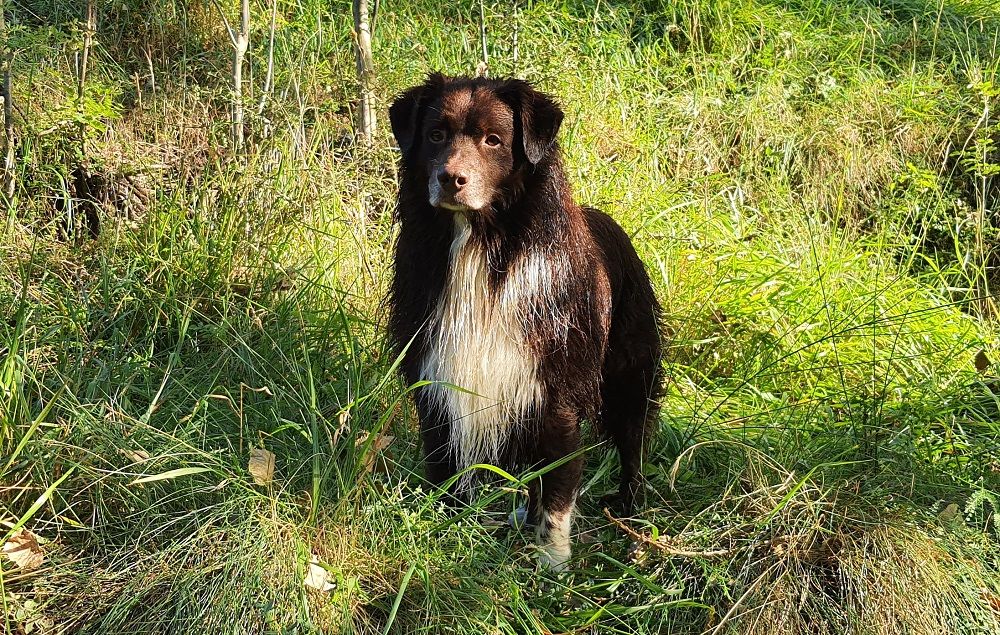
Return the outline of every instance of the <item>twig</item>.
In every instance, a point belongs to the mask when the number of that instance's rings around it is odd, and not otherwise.
[[[667,536],[662,536],[655,540],[648,535],[636,531],[619,519],[612,516],[608,508],[604,508],[603,513],[609,521],[635,541],[653,548],[662,553],[673,556],[693,558],[705,558],[727,556],[735,551],[731,549],[725,549],[702,551],[694,551],[678,549],[667,544]]]
[[[144,52],[146,59],[149,73],[150,87],[155,99],[156,93],[156,84],[154,68],[152,60],[150,51],[148,45],[144,48]]]

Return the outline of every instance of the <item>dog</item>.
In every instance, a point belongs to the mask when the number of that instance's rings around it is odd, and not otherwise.
[[[657,415],[660,392],[660,309],[644,266],[625,232],[607,214],[575,204],[562,165],[556,137],[564,115],[556,102],[524,81],[434,75],[397,97],[389,110],[390,125],[401,152],[396,213],[399,227],[389,299],[389,332],[407,382],[418,385],[414,392],[429,482],[439,486],[461,472],[451,491],[458,500],[466,496],[473,481],[468,466],[483,462],[510,468],[556,466],[532,481],[522,519],[535,526],[543,565],[561,571],[569,561],[571,519],[581,480],[581,421],[590,420],[617,447],[621,465],[618,498],[622,512],[630,514],[639,488],[640,468]]]

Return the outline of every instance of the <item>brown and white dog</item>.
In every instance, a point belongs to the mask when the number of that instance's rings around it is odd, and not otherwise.
[[[621,459],[620,503],[630,513],[637,490],[640,465],[658,410],[660,357],[659,308],[645,269],[624,231],[605,213],[576,205],[563,172],[556,136],[564,114],[553,100],[520,80],[452,78],[432,73],[425,83],[405,91],[390,107],[391,126],[402,153],[397,213],[400,226],[391,291],[390,334],[398,351],[406,351],[401,366],[407,382],[431,381],[415,390],[429,481],[438,485],[473,464],[488,463],[509,467],[543,467],[578,451],[581,443],[580,422],[588,418],[615,443]],[[558,570],[569,560],[571,518],[581,478],[582,458],[577,456],[537,478],[530,486],[526,520],[536,525],[543,563]],[[452,492],[462,498],[472,481],[465,474]]]

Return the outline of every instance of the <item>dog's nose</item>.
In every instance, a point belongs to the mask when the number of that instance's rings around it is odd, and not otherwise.
[[[468,182],[468,178],[466,174],[445,169],[440,172],[437,177],[443,189],[450,194],[454,194],[461,190]]]

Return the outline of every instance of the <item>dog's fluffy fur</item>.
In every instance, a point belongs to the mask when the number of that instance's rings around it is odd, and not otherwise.
[[[391,293],[390,334],[399,351],[406,350],[401,366],[407,382],[431,381],[415,391],[429,479],[437,485],[472,464],[486,462],[511,468],[547,465],[580,449],[580,421],[590,419],[616,444],[621,460],[620,503],[626,513],[633,507],[644,448],[656,416],[660,382],[659,308],[646,273],[627,235],[607,214],[575,205],[565,178],[555,137],[564,114],[553,100],[522,81],[456,78],[433,74],[426,82],[403,93],[390,108],[391,127],[402,151],[397,215],[400,223]],[[562,569],[570,555],[570,525],[583,462],[577,457],[544,474],[529,487],[528,519],[536,525],[545,564]],[[461,498],[471,481],[463,476],[452,493]]]

